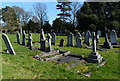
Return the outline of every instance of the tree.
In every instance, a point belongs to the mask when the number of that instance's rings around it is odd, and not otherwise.
[[[44,25],[43,26],[43,30],[46,32],[51,32],[50,29],[51,31],[51,26],[49,22],[50,21],[45,21]]]
[[[47,10],[45,5],[41,3],[37,3],[33,5],[34,11],[36,15],[37,16],[40,23],[40,29],[44,27],[43,26],[44,23],[47,19]]]
[[[2,13],[2,19],[6,24],[7,29],[12,31],[18,28],[17,16],[13,8],[8,6],[6,6],[6,7],[1,9]]]

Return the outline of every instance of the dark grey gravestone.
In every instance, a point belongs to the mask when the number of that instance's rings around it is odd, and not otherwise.
[[[73,33],[69,32],[67,39],[68,43],[67,41],[67,46],[74,46],[74,37]]]
[[[20,44],[20,35],[17,31],[16,35],[17,39],[17,43]]]
[[[22,45],[26,46],[26,36],[25,29],[22,34]]]
[[[85,32],[84,43],[89,46],[90,46],[90,40],[91,34],[89,30]]]
[[[99,54],[98,53],[96,50],[96,39],[95,32],[93,32],[92,45],[92,50],[93,50],[87,59],[88,62],[93,63],[101,63],[103,59],[103,57]]]
[[[110,40],[112,45],[117,45],[118,44],[118,40],[117,35],[115,30],[111,30],[113,31],[110,31]]]
[[[56,45],[56,34],[54,32],[52,35],[52,43],[50,44],[55,45]]]
[[[103,48],[105,48],[109,49],[113,48],[113,47],[109,41],[108,38],[108,36],[107,31],[108,33],[106,26],[105,28],[105,41],[103,45]]]
[[[41,46],[40,44],[41,48],[40,48],[43,52],[46,48],[46,40],[41,40],[41,44],[40,42]]]
[[[60,45],[58,46],[63,47],[64,45],[64,39],[61,39],[60,41]]]
[[[7,35],[6,34],[2,34],[2,37],[4,41],[8,51],[9,51],[10,54],[16,55],[15,51],[14,50],[10,41]]]
[[[76,35],[76,47],[82,48],[82,38],[80,37],[82,37],[80,33],[78,32]]]

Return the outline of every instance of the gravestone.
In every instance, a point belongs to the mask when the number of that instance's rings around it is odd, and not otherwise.
[[[101,37],[101,30],[98,30],[97,33],[98,36]]]
[[[17,43],[20,44],[20,35],[17,31],[16,35],[17,39]]]
[[[96,36],[96,42],[97,44],[101,41],[100,40],[99,38],[100,38],[98,33]]]
[[[52,35],[52,45],[56,45],[56,34],[54,32]]]
[[[108,33],[106,26],[105,28],[105,41],[103,45],[103,48],[105,48],[109,49],[113,48],[113,47],[109,41],[108,38],[108,36],[107,31]]]
[[[7,35],[6,34],[2,34],[2,37],[4,41],[8,51],[10,54],[16,55],[15,51],[14,50],[10,41]]]
[[[76,47],[82,48],[82,38],[80,37],[82,37],[80,33],[78,32],[76,35]]]
[[[51,42],[51,38],[52,38],[50,34],[48,33],[47,39],[48,41],[48,51],[50,52],[52,49]]]
[[[64,39],[61,39],[60,41],[60,45],[58,46],[63,47],[64,45]]]
[[[28,35],[28,41],[27,46],[29,46],[32,40],[32,34],[30,32]]]
[[[87,61],[91,63],[101,63],[103,59],[103,57],[99,54],[98,53],[96,50],[96,39],[95,32],[93,32],[92,43],[92,50],[93,50],[89,56],[88,55]]]
[[[67,46],[74,46],[74,37],[73,33],[69,32],[67,39],[68,43],[67,41]]]
[[[28,35],[28,41],[27,46],[29,46],[31,41],[32,35],[30,32]],[[30,37],[31,37],[31,38],[30,39]]]
[[[40,42],[41,46],[40,44],[41,48],[40,48],[43,52],[46,48],[46,40],[41,40],[41,44]]]
[[[33,41],[32,36],[33,35],[30,35],[29,40],[29,47],[32,51],[33,48],[32,39]]]
[[[89,30],[85,32],[85,37],[84,35],[85,39],[84,37],[84,43],[89,46],[90,46],[90,40],[91,34]]]
[[[40,40],[41,43],[41,40],[45,40],[44,32],[43,29],[41,29]]]
[[[111,44],[115,45],[119,44],[118,43],[117,39],[118,41],[117,35],[115,30],[111,30],[113,31],[110,31],[110,38]]]
[[[22,34],[22,45],[26,46],[26,36],[25,29]]]

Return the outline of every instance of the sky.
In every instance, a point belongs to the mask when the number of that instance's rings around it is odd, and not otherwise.
[[[51,25],[53,23],[51,22],[57,18],[55,17],[59,17],[57,15],[59,12],[60,11],[56,9],[56,4],[58,4],[58,2],[57,2],[53,1],[55,2],[39,2],[45,4],[47,8],[47,13],[48,19]],[[3,9],[5,6],[18,6],[26,10],[27,11],[35,11],[33,10],[33,6],[35,3],[39,3],[37,2],[2,2],[2,4],[0,6],[2,6]]]

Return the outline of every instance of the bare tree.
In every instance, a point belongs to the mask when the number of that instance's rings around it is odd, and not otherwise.
[[[47,19],[47,10],[45,4],[39,3],[35,3],[33,6],[34,11],[36,15],[38,18],[40,25],[40,30],[43,26],[44,21],[48,20]]]
[[[71,14],[70,20],[73,25],[73,28],[76,27],[77,23],[76,15],[77,11],[81,8],[81,6],[80,2],[72,2],[70,5],[72,9],[70,12]]]

